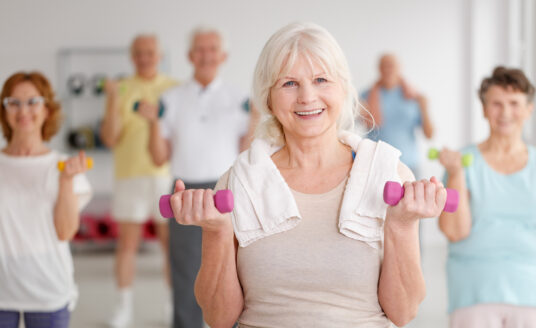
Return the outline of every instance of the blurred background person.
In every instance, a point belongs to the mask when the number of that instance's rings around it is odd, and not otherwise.
[[[534,87],[521,70],[497,66],[491,75],[482,81],[479,94],[484,116],[489,124],[489,136],[481,143],[468,146],[459,152],[443,148],[439,158],[446,171],[446,186],[460,191],[460,202],[456,213],[441,213],[438,226],[450,242],[447,269],[450,321],[451,328],[486,328],[533,327],[536,322],[536,213],[536,149],[522,139],[523,127],[533,111]],[[473,155],[473,164],[464,170],[462,163],[462,153]]]
[[[168,221],[161,217],[158,208],[159,197],[168,192],[171,181],[167,160],[155,165],[151,159],[148,148],[149,138],[149,123],[137,113],[151,107],[159,110],[159,100],[162,93],[178,83],[158,71],[162,55],[157,37],[153,35],[139,35],[131,42],[131,57],[135,70],[135,74],[120,81],[108,80],[105,85],[107,99],[105,115],[101,128],[101,137],[104,144],[113,150],[115,179],[112,206],[112,215],[119,223],[119,233],[115,261],[115,278],[118,290],[117,306],[109,322],[111,327],[124,327],[132,321],[133,313],[133,284],[135,272],[135,261],[140,242],[142,224],[151,217],[155,219],[156,232],[164,254],[164,266],[163,270],[166,284],[170,285],[168,253]],[[169,299],[164,301],[164,320],[171,321],[171,295]]]
[[[201,27],[194,30],[191,35],[188,57],[194,69],[193,78],[183,85],[174,88],[165,93],[162,98],[166,110],[163,117],[159,120],[156,106],[140,108],[140,114],[144,116],[150,126],[150,139],[149,148],[154,164],[160,165],[170,160],[172,176],[184,180],[188,188],[214,188],[218,179],[232,164],[242,148],[247,147],[249,123],[249,115],[243,105],[247,100],[247,96],[222,80],[219,76],[220,69],[227,57],[224,39],[219,31],[210,27]],[[192,226],[182,226],[170,219],[170,253],[174,307],[173,328],[199,328],[203,326],[203,315],[194,295],[194,284],[201,260],[201,228]],[[167,193],[173,188],[170,183]]]
[[[425,96],[412,89],[402,75],[399,61],[394,54],[383,54],[379,61],[379,67],[380,78],[372,87],[361,94],[364,106],[370,113],[362,113],[364,121],[371,130],[367,136],[374,140],[381,140],[394,146],[402,152],[401,161],[405,164],[419,177],[419,151],[416,138],[416,129],[422,128],[425,138],[431,139],[435,130],[431,121]]]

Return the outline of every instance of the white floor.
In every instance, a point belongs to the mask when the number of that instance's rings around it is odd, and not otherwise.
[[[74,251],[75,277],[81,293],[77,307],[72,316],[71,327],[78,328],[95,327],[104,328],[107,319],[113,310],[115,289],[113,281],[113,253],[109,250],[91,251]],[[135,288],[135,319],[132,328],[153,328],[165,327],[162,305],[167,295],[164,282],[161,274],[162,260],[157,244],[150,244],[143,248],[138,257],[137,274]],[[446,312],[446,297],[445,270],[446,248],[442,245],[423,247],[423,268],[427,285],[427,296],[421,306],[417,318],[406,327],[413,328],[446,328],[448,324]]]

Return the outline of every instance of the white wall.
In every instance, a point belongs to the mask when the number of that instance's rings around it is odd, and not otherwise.
[[[230,57],[222,73],[225,78],[248,91],[253,70],[258,54],[269,36],[278,28],[291,21],[313,21],[326,27],[340,43],[348,58],[356,86],[360,91],[377,78],[376,70],[378,55],[388,50],[399,55],[408,80],[428,96],[432,117],[437,127],[437,133],[432,143],[423,143],[423,174],[428,175],[442,175],[439,165],[425,161],[424,153],[429,145],[458,148],[485,132],[481,124],[477,124],[479,116],[474,103],[481,72],[489,74],[492,65],[502,60],[505,37],[501,34],[502,20],[501,11],[506,0],[481,0],[463,1],[397,0],[359,1],[279,0],[266,1],[248,0],[216,1],[203,0],[187,1],[157,0],[91,0],[56,0],[42,1],[19,0],[0,2],[2,17],[0,21],[0,80],[4,81],[9,75],[18,70],[38,69],[46,74],[56,85],[58,80],[56,56],[59,48],[101,46],[127,46],[134,35],[140,32],[154,32],[160,36],[169,60],[172,76],[184,80],[189,78],[191,70],[186,58],[188,32],[198,24],[209,24],[224,29],[230,45]],[[480,38],[487,33],[483,27],[493,26],[495,32],[484,42]],[[436,231],[431,233],[431,240],[442,240]],[[431,229],[435,229],[435,222],[430,221]],[[54,145],[61,145],[60,140],[55,140]]]

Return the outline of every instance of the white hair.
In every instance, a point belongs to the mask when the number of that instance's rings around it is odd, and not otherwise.
[[[224,52],[227,52],[228,48],[228,47],[224,33],[220,30],[214,27],[210,26],[203,25],[195,28],[190,32],[189,40],[190,42],[189,50],[190,52],[193,48],[195,40],[199,35],[214,34],[218,36],[220,40],[221,47]]]
[[[283,130],[281,124],[273,114],[269,107],[270,90],[281,76],[287,74],[299,56],[304,56],[312,66],[313,61],[318,63],[328,73],[338,80],[342,85],[345,95],[345,99],[341,113],[337,121],[337,128],[339,132],[345,130],[354,132],[354,127],[358,104],[357,93],[352,83],[348,64],[341,48],[331,34],[325,29],[313,23],[292,23],[282,28],[272,35],[265,45],[257,62],[254,74],[252,91],[254,104],[261,114],[261,120],[255,132],[256,136],[281,146],[285,143]]]

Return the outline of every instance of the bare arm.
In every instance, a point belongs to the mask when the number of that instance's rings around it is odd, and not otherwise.
[[[205,321],[213,328],[223,328],[232,327],[243,310],[244,301],[236,266],[236,256],[237,246],[234,237],[230,214],[220,214],[214,205],[212,190],[184,190],[184,183],[178,179],[175,187],[175,191],[170,200],[178,224],[201,226],[202,230],[202,257],[201,266],[195,284],[195,294],[199,304],[203,310]]]
[[[419,95],[417,98],[417,102],[418,102],[421,114],[422,124],[423,133],[427,139],[431,139],[433,137],[434,131],[433,123],[432,122],[429,114],[427,100],[425,96]]]
[[[150,122],[149,150],[153,162],[158,166],[162,165],[168,161],[169,161],[171,153],[171,144],[169,140],[163,138],[160,132],[160,124],[158,120]]]
[[[106,81],[105,88],[107,96],[105,115],[102,123],[100,132],[100,136],[103,142],[107,147],[112,148],[116,145],[119,139],[122,125],[120,114],[119,103],[119,98],[118,83],[114,81]]]
[[[219,328],[232,327],[242,312],[244,305],[244,300],[242,291],[238,276],[236,264],[236,257],[237,245],[235,241],[232,226],[220,231],[213,231],[203,230],[202,238],[202,258],[201,267],[196,280],[195,287],[195,294],[199,304],[203,311],[205,320],[210,327],[215,328]]]
[[[446,192],[439,182],[434,178],[429,181],[408,182],[404,183],[405,191],[404,197],[397,206],[389,207],[386,216],[384,231],[384,257],[381,270],[378,289],[378,298],[383,310],[389,319],[397,326],[404,326],[416,316],[419,305],[425,297],[426,290],[425,283],[420,263],[419,234],[418,223],[420,218],[437,216],[443,207],[446,199]],[[413,173],[402,163],[399,167],[399,173],[403,181],[414,181]]]
[[[153,163],[158,166],[162,165],[168,161],[169,161],[171,154],[171,144],[169,140],[162,137],[160,123],[158,117],[158,105],[150,104],[145,101],[141,101],[139,105],[138,114],[145,118],[149,123],[150,128],[149,135],[149,150]]]
[[[468,237],[471,231],[472,221],[469,202],[470,196],[466,183],[463,168],[461,164],[461,153],[443,149],[440,154],[439,159],[442,165],[444,165],[448,174],[447,187],[458,190],[459,194],[459,203],[457,211],[453,213],[442,213],[439,218],[439,228],[451,242],[456,242]]]
[[[65,162],[65,166],[63,170],[60,174],[58,195],[54,209],[54,225],[58,239],[63,241],[71,239],[77,232],[79,225],[78,198],[73,189],[73,179],[76,174],[84,172],[87,170],[86,159],[84,152],[80,152],[78,156],[69,159]]]

